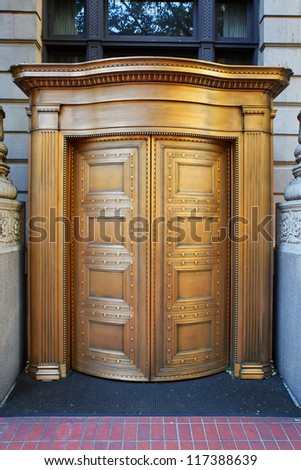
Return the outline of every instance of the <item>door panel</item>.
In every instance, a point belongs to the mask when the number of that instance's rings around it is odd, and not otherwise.
[[[228,241],[221,239],[222,227],[227,227],[229,214],[228,145],[207,140],[178,138],[147,137],[83,140],[76,147],[74,158],[73,197],[73,235],[77,241],[73,243],[73,342],[73,367],[80,371],[104,377],[132,380],[174,380],[206,375],[226,368],[228,364],[228,342],[227,323],[229,306]]]
[[[144,241],[137,220],[149,220],[148,207],[148,158],[149,138],[132,140],[118,139],[90,141],[86,140],[77,145],[74,160],[74,188],[73,227],[75,242],[73,246],[74,271],[73,278],[73,368],[83,372],[106,377],[133,380],[146,380],[149,376],[147,328],[148,322],[148,238]],[[139,239],[139,243],[135,243],[135,237]]]
[[[228,240],[219,239],[223,232],[220,228],[227,227],[229,214],[228,163],[228,146],[207,141],[180,139],[175,138],[171,140],[156,138],[154,142],[153,171],[155,197],[153,204],[153,213],[167,221],[161,224],[157,234],[158,243],[152,243],[153,275],[153,341],[152,380],[171,380],[201,376],[226,368],[228,361],[227,341],[228,295]]]

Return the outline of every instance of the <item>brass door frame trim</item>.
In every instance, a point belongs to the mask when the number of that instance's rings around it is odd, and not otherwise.
[[[44,233],[49,234],[50,225],[49,210],[55,207],[59,216],[67,215],[70,194],[67,186],[70,169],[68,163],[69,140],[91,136],[109,138],[116,136],[147,135],[151,134],[192,138],[203,138],[219,141],[223,139],[236,146],[232,153],[231,191],[232,213],[244,217],[248,225],[236,224],[237,243],[232,245],[231,274],[231,305],[236,314],[231,325],[231,366],[235,377],[248,378],[261,378],[272,373],[272,275],[273,249],[269,239],[262,236],[258,222],[273,213],[271,184],[273,179],[272,151],[273,119],[275,115],[273,99],[288,86],[291,70],[281,67],[228,66],[194,60],[145,57],[102,60],[80,64],[22,64],[11,68],[14,82],[30,96],[29,108],[31,153],[29,160],[29,220],[40,216],[44,221]],[[66,234],[59,223],[54,226],[55,244],[50,238],[36,237],[35,227],[29,231],[33,243],[28,243],[29,361],[31,374],[38,379],[58,379],[66,375],[68,370],[69,324],[68,246],[65,246]],[[253,207],[257,210],[252,227]],[[244,233],[248,240],[242,242]]]
[[[163,131],[159,133],[154,131],[146,132],[141,131],[128,133],[128,131],[121,132],[103,133],[89,133],[85,135],[69,133],[64,135],[64,141],[63,145],[64,149],[63,158],[64,177],[63,182],[63,213],[65,217],[72,212],[72,208],[67,206],[68,192],[72,186],[73,168],[73,163],[68,158],[74,159],[72,141],[97,140],[107,141],[118,140],[123,137],[129,140],[134,140],[139,137],[180,138],[182,142],[184,140],[196,139],[200,142],[209,143],[221,141],[229,144],[228,181],[228,198],[229,196],[228,218],[238,215],[238,136],[209,136],[205,134]],[[227,340],[226,348],[229,361],[229,365],[231,368],[231,357],[235,363],[237,359],[238,311],[237,305],[238,289],[238,276],[236,270],[234,277],[233,264],[238,270],[238,253],[237,244],[233,246],[229,242],[228,267],[228,273],[227,277],[228,289]],[[68,272],[68,267],[72,258],[70,251],[66,242],[66,232],[64,229],[63,254],[63,291],[64,295],[63,308],[63,313],[64,360],[67,365],[66,370],[72,368],[71,357],[71,347],[72,309],[73,295],[71,291],[73,284],[70,280],[71,276]],[[232,199],[232,191],[233,181],[235,186],[234,197]],[[181,376],[188,378],[194,376],[190,374]],[[107,378],[114,378],[113,375],[108,374]],[[230,337],[232,330],[234,334],[234,338]],[[234,296],[231,291],[232,285],[234,289]],[[72,194],[69,201],[72,205]],[[170,376],[171,379],[176,377]],[[70,338],[68,342],[66,338]]]
[[[37,64],[13,65],[10,69],[15,81],[25,94],[30,95],[33,88],[48,87],[83,87],[130,83],[149,83],[156,82],[181,84],[220,88],[226,90],[236,90],[242,88],[243,81],[245,90],[258,90],[271,93],[276,98],[292,75],[292,70],[283,67],[245,66],[230,66],[192,59],[174,59],[166,57],[124,57],[121,62],[119,58],[105,59],[77,64]]]

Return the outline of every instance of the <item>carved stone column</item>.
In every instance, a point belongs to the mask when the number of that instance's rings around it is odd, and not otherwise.
[[[299,132],[298,141],[299,145],[296,148],[294,153],[297,164],[292,171],[294,178],[287,187],[284,191],[284,196],[287,201],[294,200],[301,200],[301,111],[297,117],[300,123],[299,128]]]
[[[272,264],[272,238],[269,229],[269,219],[268,215],[272,213],[272,159],[270,155],[271,133],[271,119],[270,110],[263,107],[248,106],[242,108],[243,122],[243,143],[241,148],[242,154],[238,164],[238,201],[239,211],[237,220],[234,220],[234,243],[239,267],[237,291],[237,309],[238,313],[237,328],[238,336],[237,347],[234,353],[234,375],[243,378],[261,378],[271,373],[271,320]]]
[[[63,337],[64,333],[63,316],[63,295],[62,291],[63,279],[63,245],[62,240],[64,224],[58,220],[63,214],[63,197],[56,196],[63,193],[63,152],[61,148],[61,141],[58,130],[58,123],[60,107],[49,103],[32,107],[32,119],[36,126],[31,135],[32,148],[31,157],[30,189],[29,198],[30,205],[28,246],[29,254],[29,277],[36,280],[29,284],[29,301],[30,321],[29,325],[30,347],[29,355],[30,371],[37,379],[58,379],[65,374]],[[47,272],[43,269],[47,265]]]
[[[8,151],[4,143],[3,120],[6,114],[0,106],[0,328],[1,332],[0,353],[0,403],[4,400],[25,363],[24,347],[25,341],[25,318],[24,313],[25,309],[24,288],[24,226],[23,203],[15,200],[18,191],[8,176],[10,170],[6,162],[6,158]]]
[[[276,205],[277,226],[275,280],[275,296],[276,366],[285,383],[298,404],[301,405],[301,344],[300,340],[301,334],[301,312],[300,308],[301,294],[301,289],[299,280],[301,276],[301,111],[298,115],[299,127],[298,145],[294,153],[297,164],[292,170],[294,178],[286,188],[284,194],[286,201]]]

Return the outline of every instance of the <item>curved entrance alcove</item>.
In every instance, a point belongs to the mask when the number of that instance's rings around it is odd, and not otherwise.
[[[146,57],[132,57],[68,65],[45,64],[13,66],[12,71],[15,83],[30,97],[29,113],[31,138],[28,253],[29,257],[29,347],[30,373],[38,379],[57,379],[65,376],[70,368],[102,377],[145,381],[176,380],[212,374],[230,367],[236,378],[262,378],[272,372],[271,348],[272,244],[267,225],[263,231],[259,222],[272,213],[272,140],[273,100],[287,85],[292,71],[283,68],[226,66],[192,60]]]

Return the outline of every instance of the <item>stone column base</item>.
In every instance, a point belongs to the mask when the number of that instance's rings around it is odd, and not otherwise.
[[[300,307],[301,291],[301,201],[291,201],[277,204],[277,248],[275,252],[275,316],[274,320],[275,328],[275,366],[289,390],[301,407],[301,311]]]
[[[1,333],[0,350],[0,403],[2,403],[13,386],[21,370],[25,365],[25,284],[24,261],[23,230],[23,203],[13,200],[0,198],[0,329]]]

